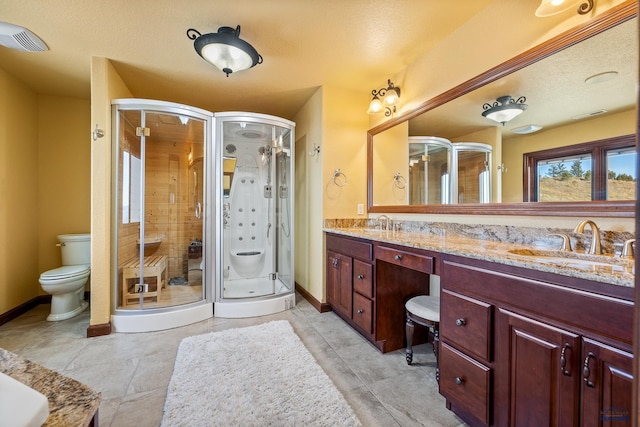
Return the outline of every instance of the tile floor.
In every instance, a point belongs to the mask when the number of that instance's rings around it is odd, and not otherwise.
[[[444,399],[439,395],[434,376],[435,359],[429,344],[414,347],[414,364],[408,367],[402,350],[382,354],[333,313],[320,313],[298,294],[296,308],[275,315],[246,319],[210,319],[192,325],[160,332],[132,334],[115,334],[87,339],[86,332],[89,320],[88,311],[73,319],[59,322],[46,322],[49,305],[42,305],[0,327],[0,347],[82,382],[103,393],[99,413],[99,425],[103,427],[158,426],[162,420],[164,402],[179,343],[184,337],[226,329],[253,325],[279,319],[288,320],[309,350],[350,404],[364,426],[462,426],[466,424],[445,408]]]

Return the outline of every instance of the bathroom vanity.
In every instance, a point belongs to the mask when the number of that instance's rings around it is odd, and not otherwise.
[[[429,293],[429,274],[440,275],[441,310],[439,363],[440,373],[440,390],[449,408],[471,425],[601,425],[602,421],[615,421],[617,425],[630,425],[632,385],[633,265],[622,260],[615,266],[584,264],[553,265],[542,258],[515,256],[531,246],[467,238],[451,233],[419,233],[350,228],[325,228],[327,256],[327,301],[336,313],[383,352],[404,348],[404,303],[413,296]]]

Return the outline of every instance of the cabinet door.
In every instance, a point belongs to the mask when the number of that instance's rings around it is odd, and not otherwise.
[[[583,362],[581,388],[581,426],[631,426],[633,367],[633,355],[627,352],[606,345],[587,338],[583,338],[582,355]]]
[[[352,258],[331,251],[327,251],[327,301],[333,308],[349,318],[352,318]]]
[[[504,386],[501,392],[506,394],[506,405],[496,405],[498,424],[521,427],[528,426],[574,426],[578,423],[579,385],[581,377],[580,352],[580,340],[578,335],[501,309],[497,318],[497,324],[501,334],[499,339],[496,366],[500,371],[501,380]]]

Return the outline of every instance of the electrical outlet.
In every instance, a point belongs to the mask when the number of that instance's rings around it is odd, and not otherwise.
[[[360,215],[364,215],[364,204],[357,204],[357,214]]]
[[[270,185],[265,185],[264,188],[264,197],[267,198],[272,198],[272,186]]]

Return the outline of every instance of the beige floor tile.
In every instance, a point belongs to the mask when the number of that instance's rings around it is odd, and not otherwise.
[[[459,426],[464,424],[444,407],[444,400],[438,393],[434,376],[435,360],[430,343],[414,347],[414,363],[410,366],[406,364],[404,349],[383,354],[332,312],[320,313],[298,294],[296,307],[286,312],[248,319],[229,319],[213,318],[184,327],[150,333],[128,334],[115,333],[104,337],[86,338],[86,331],[89,321],[88,311],[73,319],[59,322],[46,322],[50,306],[42,305],[0,327],[0,346],[80,381],[103,393],[99,417],[101,426],[123,427],[136,426],[158,426],[162,418],[165,398],[179,344],[185,337],[234,328],[250,326],[281,319],[288,320],[307,348],[356,412],[365,427]]]

